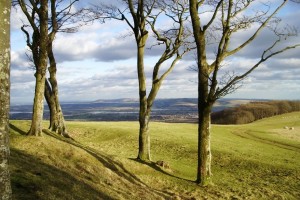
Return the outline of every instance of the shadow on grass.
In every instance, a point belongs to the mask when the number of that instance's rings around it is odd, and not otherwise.
[[[72,138],[70,137],[69,139],[65,138],[53,133],[50,131],[44,128],[43,132],[48,135],[57,139],[63,141],[80,148],[84,150],[91,155],[97,159],[107,167],[113,170],[119,175],[127,179],[128,181],[140,183],[140,184],[145,186],[145,184],[133,174],[126,170],[122,164],[115,161],[114,161],[107,156],[103,155],[103,153],[96,152],[94,149],[85,146],[77,142]],[[182,180],[194,182],[193,180],[185,179],[174,175],[162,169],[153,162],[145,162],[141,160],[134,158],[129,158],[129,159],[146,165],[154,169],[155,170],[160,172],[166,175]],[[19,133],[22,135],[26,135],[26,132],[25,132],[14,125],[10,123],[10,128]],[[120,167],[121,171],[117,169]]]
[[[142,164],[146,165],[159,172],[169,176],[177,179],[191,182],[195,182],[196,184],[196,181],[188,179],[183,178],[176,176],[171,173],[170,173],[165,170],[164,170],[160,167],[154,162],[150,161],[151,162],[146,162],[136,158],[129,158],[129,159],[139,163]]]
[[[20,129],[11,123],[9,123],[9,127],[16,132],[22,135],[26,135],[27,133],[24,131]]]
[[[80,200],[87,199],[113,199],[106,194],[100,191],[95,189],[89,185],[78,179],[75,174],[70,174],[55,167],[44,163],[39,159],[14,148],[11,148],[10,164],[12,188],[13,192],[13,199],[32,200],[47,199],[76,199]]]
[[[61,141],[65,142],[81,149],[85,151],[89,154],[95,158],[107,168],[109,168],[113,172],[120,177],[121,177],[126,180],[132,184],[143,188],[144,192],[148,194],[152,194],[152,196],[154,196],[166,199],[173,195],[173,193],[169,193],[165,191],[162,191],[151,188],[150,186],[146,184],[135,175],[126,169],[123,164],[110,158],[109,156],[103,153],[89,147],[85,146],[82,144],[73,139],[68,139],[53,133],[50,131],[46,129],[43,130],[44,133]]]

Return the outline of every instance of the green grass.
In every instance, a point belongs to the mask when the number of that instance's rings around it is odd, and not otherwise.
[[[46,134],[42,137],[29,137],[22,135],[29,129],[30,121],[11,121],[11,159],[10,164],[14,199],[109,199],[300,199],[300,113],[296,112],[258,121],[252,124],[231,126],[217,125],[212,126],[213,179],[214,185],[204,188],[197,186],[194,182],[196,176],[197,150],[197,124],[173,124],[154,122],[150,123],[152,157],[152,161],[163,160],[169,163],[170,169],[164,170],[150,163],[144,164],[136,161],[138,146],[138,122],[67,122],[68,130],[75,141],[61,138],[51,134]],[[294,130],[284,130],[284,126],[294,127]]]

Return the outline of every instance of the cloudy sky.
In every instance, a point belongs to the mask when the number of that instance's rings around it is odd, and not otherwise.
[[[124,22],[111,20],[104,24],[97,23],[81,28],[78,33],[68,34],[58,33],[55,42],[54,50],[58,63],[58,78],[60,98],[64,102],[81,101],[91,101],[99,99],[132,98],[138,98],[138,90],[135,42],[133,36],[130,36],[128,27]],[[228,98],[281,99],[300,99],[300,48],[283,53],[266,62],[243,82],[243,86],[234,93],[227,96]],[[12,9],[12,35],[11,39],[12,51],[11,86],[11,103],[16,104],[32,103],[35,83],[34,70],[26,55],[31,53],[26,49],[25,38],[20,28],[26,20],[19,9]],[[190,98],[197,97],[197,74],[188,68],[195,65],[194,54],[192,53],[177,64],[174,70],[165,80],[157,98]],[[258,61],[260,55],[276,38],[265,30],[255,41],[236,56],[232,56],[227,60],[223,70],[227,72],[242,73]],[[300,5],[290,3],[279,13],[283,24],[287,23],[300,29],[299,19],[300,15]],[[148,77],[147,82],[150,88],[152,69],[157,59],[159,54],[159,50],[149,48],[146,52],[145,66]],[[253,27],[248,31],[237,33],[232,40],[232,45],[239,44],[248,37]],[[295,43],[300,43],[300,36],[284,41],[284,45]],[[207,54],[213,54],[214,51],[212,47]],[[274,0],[274,5],[281,1]]]

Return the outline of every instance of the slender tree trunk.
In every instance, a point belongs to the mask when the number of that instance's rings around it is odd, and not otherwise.
[[[26,134],[31,135],[38,136],[42,136],[42,125],[43,117],[44,105],[45,77],[45,73],[37,73],[36,76],[36,81],[35,92],[33,109],[32,120],[30,129],[28,133]]]
[[[140,104],[139,117],[139,126],[140,124],[139,133],[139,150],[137,159],[145,161],[149,161],[151,160],[150,153],[150,141],[149,128],[148,126],[150,118],[150,112],[148,112],[147,94],[146,91],[146,78],[144,70],[144,50],[147,38],[147,35],[143,35],[145,36],[141,36],[141,38],[138,44],[137,61],[137,66],[139,85],[139,100]]]
[[[212,106],[214,102],[213,100],[209,99],[209,89],[208,70],[205,60],[205,58],[201,58],[201,54],[199,54],[200,60],[198,60],[198,161],[197,174],[197,178],[196,182],[202,186],[208,185],[212,183],[211,176],[211,159],[210,132],[210,128],[211,118],[210,117]]]
[[[189,0],[190,5],[190,9],[191,19],[193,27],[193,32],[197,49],[198,80],[198,155],[197,178],[196,182],[200,185],[205,186],[211,184],[211,159],[210,136],[210,115],[212,106],[214,102],[212,99],[209,99],[209,72],[206,55],[206,47],[205,32],[201,26],[199,17],[198,12],[198,1],[194,0]]]
[[[161,82],[156,82],[152,84],[152,86],[151,90],[147,99],[147,105],[146,112],[141,116],[140,117],[140,123],[139,142],[139,147],[140,145],[139,152],[139,156],[138,158],[142,160],[151,160],[150,147],[150,137],[149,126],[151,113],[151,109],[154,101],[160,88]],[[141,157],[144,156],[146,157]]]
[[[145,161],[149,161],[151,160],[150,149],[150,137],[149,128],[150,114],[147,113],[142,116],[140,116],[139,123],[140,123],[139,136],[139,150],[138,159]]]
[[[212,183],[211,176],[212,175],[211,170],[211,149],[210,138],[211,140],[210,131],[210,121],[211,105],[199,104],[198,108],[199,110],[198,140],[198,161],[197,174],[197,178],[196,182],[201,185],[204,186],[208,185]]]
[[[54,99],[52,97],[52,90],[49,82],[46,78],[45,83],[45,90],[44,95],[49,109],[50,121],[49,129],[53,126],[55,119],[56,112]]]
[[[10,176],[8,166],[8,162],[10,153],[9,146],[9,119],[10,97],[10,5],[10,1],[6,0],[0,0],[0,199],[5,200],[9,200],[12,198],[11,193],[11,189]]]
[[[210,131],[210,125],[211,121],[210,117],[212,106],[214,102],[213,100],[209,99],[209,82],[208,67],[205,61],[206,59],[205,55],[199,51],[198,58],[198,73],[198,161],[197,174],[197,178],[196,182],[201,185],[204,186],[208,185],[212,183],[211,178],[211,162]]]
[[[41,4],[39,13],[40,23],[40,33],[37,40],[39,40],[39,53],[38,64],[36,67],[36,81],[34,101],[32,119],[31,126],[29,132],[27,133],[28,135],[41,136],[42,134],[42,126],[44,103],[45,79],[46,81],[46,72],[48,56],[47,56],[48,34],[48,1],[46,0],[41,0]]]
[[[50,106],[52,111],[53,109],[52,115],[53,115],[50,119],[50,126],[49,128],[50,130],[66,137],[68,137],[68,135],[66,132],[66,127],[64,118],[62,110],[60,104],[58,92],[58,86],[56,76],[57,69],[56,64],[55,58],[52,49],[52,43],[50,43],[48,47],[48,57],[50,62],[50,66],[48,69],[50,76],[49,80],[51,84],[51,87],[49,87],[52,101],[50,101],[49,108]]]
[[[65,126],[63,114],[62,115],[60,104],[58,107],[52,90],[52,89],[47,79],[45,82],[45,92],[44,94],[46,99],[50,114],[50,118],[49,129],[51,131],[59,134],[64,136],[65,137],[69,137],[65,130]],[[60,112],[58,111],[59,109],[60,111]]]

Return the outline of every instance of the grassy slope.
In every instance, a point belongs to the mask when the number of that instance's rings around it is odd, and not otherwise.
[[[11,168],[14,199],[124,199],[299,199],[300,193],[300,113],[297,112],[258,121],[252,124],[231,126],[212,126],[212,137],[214,186],[202,189],[193,183],[196,175],[197,139],[197,126],[193,124],[179,124],[151,123],[152,160],[164,160],[170,164],[171,169],[164,170],[152,164],[143,164],[134,160],[137,154],[138,123],[134,122],[68,122],[68,129],[75,141],[58,138],[46,134],[42,137],[27,137],[22,135],[29,127],[30,123],[26,121],[12,121],[11,142]],[[284,130],[284,126],[294,127],[294,130]]]

